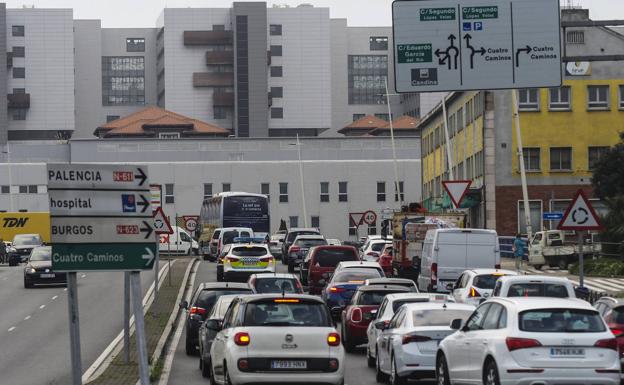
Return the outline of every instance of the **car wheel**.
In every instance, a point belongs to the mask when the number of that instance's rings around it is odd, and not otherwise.
[[[227,366],[224,365],[224,384],[227,385],[232,385],[232,383],[229,375],[229,371],[227,370]]]
[[[375,366],[375,358],[373,358],[370,354],[370,349],[367,345],[367,366],[370,368],[374,368]]]
[[[390,384],[393,385],[405,385],[407,384],[407,380],[405,378],[401,378],[398,373],[394,356],[394,354],[392,354],[391,359],[391,367]]]
[[[32,288],[33,286],[32,282],[28,280],[25,277],[24,279],[24,287],[27,288]]]
[[[448,370],[448,366],[444,355],[440,355],[437,361],[436,368],[436,381],[437,385],[450,385],[450,382]]]
[[[377,354],[376,361],[375,369],[376,367],[376,381],[379,383],[383,383],[385,382],[387,377],[386,374],[381,371],[380,366],[379,358],[379,354]]]
[[[215,379],[214,381],[215,375],[214,377],[214,372],[211,361],[209,364],[210,364],[208,369],[209,371],[209,384],[212,385],[217,385]]]
[[[294,273],[294,263],[290,262],[288,264],[288,272],[290,273]]]
[[[197,350],[195,345],[192,342],[192,340],[187,330],[186,337],[185,348],[186,354],[190,356],[195,355],[197,354]]]
[[[203,357],[203,356],[204,355],[200,356],[200,365],[201,373],[204,378],[208,378],[211,376],[211,372],[210,367],[211,366],[210,362],[206,362]]]
[[[483,381],[484,385],[500,385],[500,381],[496,364],[493,359],[489,359],[485,365],[485,369],[483,375]]]

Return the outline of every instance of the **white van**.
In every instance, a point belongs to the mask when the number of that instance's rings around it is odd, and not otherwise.
[[[159,250],[160,254],[172,254],[189,255],[191,254],[198,255],[199,251],[199,245],[184,228],[176,226],[172,226],[173,232],[172,234],[160,234]]]
[[[255,235],[251,228],[243,227],[226,227],[221,229],[218,239],[217,246],[217,255],[221,255],[221,250],[223,245],[234,243],[234,239],[239,237],[244,238],[253,238]]]
[[[495,230],[477,229],[433,229],[427,231],[423,246],[418,285],[420,291],[445,292],[451,292],[450,287],[466,269],[485,268],[500,268],[500,248],[497,234]]]

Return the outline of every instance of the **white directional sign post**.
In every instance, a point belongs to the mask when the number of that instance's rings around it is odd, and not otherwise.
[[[392,4],[395,68],[395,89],[399,92],[428,92],[491,89],[505,89],[560,86],[562,81],[559,0],[464,0],[460,1],[436,0],[420,1],[396,0]]]
[[[462,201],[470,186],[471,186],[472,180],[453,180],[451,181],[443,181],[442,184],[456,208],[459,208]]]

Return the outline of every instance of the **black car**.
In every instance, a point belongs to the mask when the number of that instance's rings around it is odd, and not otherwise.
[[[252,294],[253,292],[247,283],[216,282],[200,283],[193,296],[190,303],[184,301],[179,305],[187,311],[186,322],[186,354],[193,355],[197,353],[198,345],[198,331],[201,324],[212,310],[213,306],[219,297],[223,295],[234,294]]]
[[[52,269],[51,256],[51,246],[42,246],[33,248],[24,271],[24,288],[31,288],[36,284],[67,284],[67,274],[65,273],[54,272]]]
[[[9,266],[17,266],[19,263],[26,262],[31,252],[35,247],[42,246],[43,242],[39,234],[17,234],[13,239],[11,248],[9,250],[8,261],[9,259]]]
[[[282,244],[282,263],[286,265],[288,262],[288,258],[286,258],[289,249],[292,244],[299,235],[320,235],[319,229],[309,228],[290,228],[287,233]]]

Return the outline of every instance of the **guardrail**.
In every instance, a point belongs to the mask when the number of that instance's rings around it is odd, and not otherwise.
[[[513,243],[516,238],[513,236],[499,236],[500,254],[502,258],[514,258],[513,251]],[[523,257],[524,260],[528,260],[528,251],[527,244],[528,246],[527,238],[521,238],[525,244],[525,253]]]

